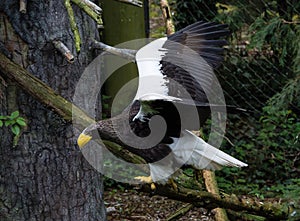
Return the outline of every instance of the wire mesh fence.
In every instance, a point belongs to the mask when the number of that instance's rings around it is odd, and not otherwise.
[[[249,168],[239,172],[240,181],[234,180],[237,170],[226,170],[222,175],[236,182],[254,181],[263,185],[299,177],[300,137],[300,100],[299,96],[300,88],[300,12],[300,2],[292,0],[278,1],[257,0],[247,1],[208,1],[196,0],[188,1],[169,1],[173,12],[173,19],[177,30],[196,21],[203,20],[215,21],[228,24],[232,34],[228,40],[229,44],[226,52],[223,66],[215,70],[223,89],[227,104],[233,105],[247,109],[249,113],[230,115],[223,147],[228,152],[250,164]]]

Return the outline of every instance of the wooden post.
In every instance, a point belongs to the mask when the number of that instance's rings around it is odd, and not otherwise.
[[[207,191],[219,197],[220,197],[219,192],[218,186],[216,180],[215,174],[213,171],[203,170],[202,174],[203,174],[204,181]],[[226,213],[225,209],[220,208],[216,208],[214,209],[215,213],[215,220],[218,221],[227,221],[229,220]]]
[[[103,38],[102,40],[105,44],[114,46],[118,44],[126,42],[132,40],[146,38],[145,24],[144,17],[144,9],[133,5],[111,0],[101,0],[100,5],[103,10],[103,14],[102,14],[104,23]],[[115,96],[122,86],[132,79],[137,78],[138,76],[136,64],[130,63],[125,65],[113,73],[107,81],[105,81],[103,94],[104,94],[112,98],[111,102]],[[121,110],[125,108],[133,98],[134,94],[126,94],[123,104],[119,104],[117,109]],[[109,57],[104,61],[104,69],[108,70],[110,65],[113,65],[114,60]]]

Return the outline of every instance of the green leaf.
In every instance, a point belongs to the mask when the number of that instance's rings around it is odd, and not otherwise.
[[[111,99],[111,96],[103,95],[102,96],[103,101],[104,100]]]
[[[12,131],[15,135],[19,135],[20,131],[20,127],[17,125],[13,125],[11,129]]]
[[[26,126],[26,123],[24,118],[20,117],[18,118],[17,118],[16,122],[21,126]]]
[[[0,115],[0,119],[7,119],[7,116]]]
[[[0,121],[0,127],[4,126],[3,125],[3,123],[1,119]]]
[[[12,120],[8,120],[6,121],[5,122],[5,126],[8,126],[13,124],[13,121]]]
[[[19,116],[19,111],[14,111],[12,114],[11,112],[10,119],[14,119]]]

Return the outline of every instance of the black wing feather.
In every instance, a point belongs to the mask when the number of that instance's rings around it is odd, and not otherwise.
[[[227,45],[227,40],[219,39],[227,36],[231,33],[228,29],[228,25],[224,24],[220,24],[213,22],[208,22],[200,21],[188,26],[181,30],[176,32],[168,37],[169,41],[176,42],[191,48],[193,50],[195,50],[201,57],[203,52],[204,45],[208,45],[212,48],[217,48],[221,51],[217,53],[223,52],[222,46]],[[220,64],[222,60],[222,55],[220,60],[214,51],[210,51],[212,55],[216,55],[216,61],[214,64],[210,63],[214,69]],[[168,49],[168,41],[167,41],[163,47]]]
[[[202,103],[208,102],[207,94],[212,92],[212,87],[214,79],[213,69],[218,67],[223,60],[223,54],[224,50],[222,46],[226,45],[228,41],[221,39],[230,33],[226,25],[213,22],[208,22],[200,21],[188,26],[185,28],[169,36],[168,39],[163,46],[163,48],[167,49],[167,52],[161,61],[161,71],[166,77],[175,81],[184,87],[194,101]],[[168,83],[169,95],[181,98],[180,95],[181,93],[176,86],[170,80]],[[195,54],[189,55],[186,47],[201,56],[200,60],[195,58]]]

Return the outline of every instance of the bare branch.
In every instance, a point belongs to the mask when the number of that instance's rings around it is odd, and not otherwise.
[[[97,22],[99,28],[103,27],[103,23],[101,17],[101,15],[102,9],[98,6],[88,0],[70,0],[84,11],[93,19]]]
[[[24,13],[22,14],[26,14],[27,10],[27,0],[20,0],[19,3],[19,12]]]
[[[228,195],[224,193],[220,193],[221,197],[217,195],[204,191],[200,191],[189,189],[182,187],[178,186],[177,192],[171,187],[167,185],[164,186],[160,185],[156,185],[155,195],[158,195],[167,197],[171,199],[178,200],[184,202],[190,203],[196,207],[201,207],[209,209],[213,209],[218,207],[226,209],[230,209],[236,211],[242,211],[247,213],[265,217],[269,220],[286,220],[291,214],[296,213],[292,207],[285,204],[281,204],[280,202],[268,202],[266,198],[264,202],[260,200],[244,196]],[[140,191],[154,194],[153,191],[149,185],[142,185]]]
[[[102,50],[110,53],[124,58],[131,61],[135,62],[135,55],[137,51],[135,50],[130,49],[126,49],[116,48],[105,44],[101,42],[97,41],[93,39],[92,41],[91,39],[91,47],[96,49],[100,49]]]
[[[216,180],[214,171],[204,170],[202,172],[206,189],[207,191],[220,197],[219,189]],[[228,218],[225,210],[221,208],[215,208],[215,220],[218,221],[226,221],[230,220]]]
[[[300,24],[300,21],[288,21],[284,19],[282,19],[282,22],[285,24]]]
[[[102,12],[102,10],[99,6],[92,2],[88,0],[81,0],[82,3],[85,4],[96,12],[97,14],[101,14]]]
[[[176,220],[180,217],[184,215],[189,212],[192,208],[193,208],[195,207],[191,204],[189,203],[184,205],[180,208],[174,213],[165,220],[168,221]]]
[[[69,63],[73,63],[74,61],[74,57],[70,50],[60,41],[58,41],[54,40],[53,43],[56,49],[61,52],[62,55],[64,55]]]

